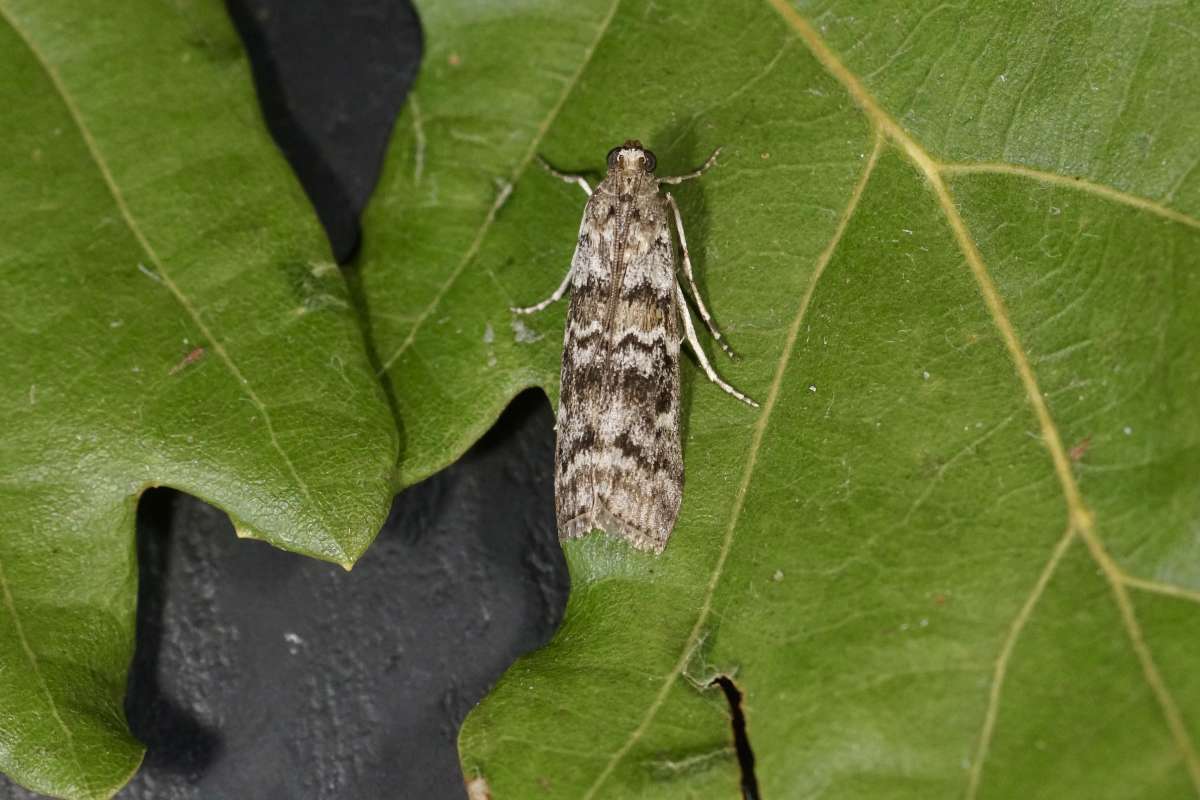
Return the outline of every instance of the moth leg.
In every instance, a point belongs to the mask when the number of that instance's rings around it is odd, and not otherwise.
[[[679,207],[671,194],[668,191],[665,195],[673,213],[682,251],[684,272],[689,284],[691,295],[705,325],[723,351],[731,358],[735,357],[734,353],[722,339],[722,335],[715,325],[711,315],[704,303],[701,295],[695,283],[692,265],[684,231]]]
[[[683,175],[659,178],[657,182],[675,185],[700,176],[715,165],[717,157],[721,150],[721,147],[717,147],[701,167],[689,173]]]
[[[590,198],[592,194],[592,189],[584,177],[580,175],[567,174],[557,170],[551,166],[539,155],[537,158],[539,165],[550,174],[568,183],[574,183],[580,186]]]
[[[511,312],[519,314],[532,314],[542,310],[561,299],[565,294],[569,288],[574,270],[574,265],[571,266],[560,285],[551,296],[540,302],[532,306],[526,307],[510,307]]]
[[[743,394],[720,378],[709,362],[697,338],[686,299],[680,286],[676,282],[676,299],[686,334],[686,338],[708,378],[726,392],[745,403],[758,409],[759,404]]]

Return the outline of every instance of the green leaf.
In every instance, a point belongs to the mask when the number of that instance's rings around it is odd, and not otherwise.
[[[726,701],[708,680],[723,672],[740,686],[763,798],[1186,797],[1200,791],[1200,686],[1194,666],[1200,655],[1200,414],[1200,112],[1195,11],[1188,3],[840,4],[831,9],[771,2],[534,1],[521,4],[425,3],[428,60],[399,131],[381,196],[370,214],[364,279],[375,337],[408,429],[401,475],[409,483],[457,457],[519,387],[536,383],[555,393],[564,304],[519,322],[505,309],[547,297],[567,269],[584,196],[535,168],[535,153],[566,170],[599,169],[610,146],[636,136],[657,151],[660,174],[685,172],[723,144],[718,168],[676,190],[708,302],[743,361],[715,361],[729,380],[763,402],[756,414],[684,369],[687,487],[681,516],[665,555],[656,559],[599,535],[566,545],[574,586],[563,626],[553,644],[519,661],[466,723],[460,742],[466,774],[506,797],[737,797],[739,780]]]
[[[0,169],[0,291],[2,392],[0,406],[0,769],[29,788],[66,798],[111,797],[136,770],[143,749],[126,730],[122,702],[133,646],[136,579],[134,520],[137,497],[148,486],[171,485],[227,510],[241,532],[284,548],[351,565],[383,523],[389,501],[397,444],[388,404],[368,362],[344,285],[304,198],[262,127],[242,50],[219,2],[46,3],[4,0],[0,4]]]

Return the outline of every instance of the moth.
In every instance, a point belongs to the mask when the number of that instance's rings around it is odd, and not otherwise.
[[[542,163],[551,174],[582,187],[588,197],[568,275],[550,297],[534,306],[510,309],[520,315],[539,312],[571,291],[563,344],[555,474],[556,512],[560,539],[576,538],[598,529],[626,539],[636,548],[661,554],[672,531],[682,499],[684,471],[680,430],[679,350],[685,337],[708,378],[734,397],[756,408],[758,404],[722,380],[712,367],[698,341],[685,293],[678,280],[670,220],[678,233],[683,271],[700,318],[722,348],[732,356],[697,290],[678,204],[661,186],[699,177],[716,163],[719,147],[700,168],[682,176],[656,178],[656,156],[635,139],[608,151],[606,175],[593,191],[583,176],[563,174]]]

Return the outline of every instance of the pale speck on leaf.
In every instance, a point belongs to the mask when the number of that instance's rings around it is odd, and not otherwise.
[[[542,339],[543,335],[525,324],[521,319],[513,317],[511,325],[515,340],[519,343],[533,343]]]

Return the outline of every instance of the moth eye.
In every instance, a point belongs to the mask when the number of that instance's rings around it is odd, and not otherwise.
[[[656,165],[656,157],[651,151],[645,150],[644,153],[644,168],[646,172],[654,172]]]
[[[615,168],[617,164],[617,158],[621,148],[619,146],[611,149],[606,156],[606,160],[608,168],[611,169]]]

